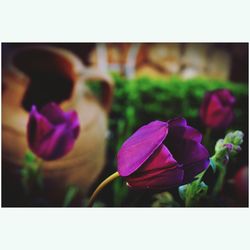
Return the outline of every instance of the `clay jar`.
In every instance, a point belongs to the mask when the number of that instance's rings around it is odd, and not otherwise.
[[[60,159],[53,161],[44,161],[42,169],[44,177],[44,182],[47,189],[53,196],[64,196],[67,186],[74,185],[80,188],[83,194],[86,194],[101,172],[104,166],[105,160],[105,152],[107,132],[107,115],[111,106],[113,91],[113,85],[110,78],[94,69],[86,68],[76,56],[67,50],[51,47],[41,47],[35,46],[16,51],[9,59],[7,66],[4,70],[3,75],[2,112],[2,146],[3,172],[13,177],[12,180],[16,180],[22,166],[25,154],[29,150],[27,142],[26,129],[30,108],[33,103],[40,107],[49,102],[53,101],[60,104],[61,108],[66,111],[72,109],[77,111],[80,121],[80,134],[72,151]],[[87,80],[98,80],[102,85],[102,98],[101,102],[95,97],[89,89],[86,83]]]

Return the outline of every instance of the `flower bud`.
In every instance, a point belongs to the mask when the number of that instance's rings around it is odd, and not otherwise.
[[[224,139],[224,143],[232,143],[234,139],[234,137],[235,137],[233,132],[228,132],[230,133],[227,133]]]
[[[234,147],[233,144],[229,143],[227,143],[222,146],[227,149],[229,153],[233,150]]]
[[[223,139],[219,139],[216,144],[215,147],[215,152],[216,152],[220,151],[223,147],[224,143],[224,140]]]
[[[238,130],[234,132],[234,137],[232,143],[236,145],[239,145],[243,143],[243,139],[244,135],[242,131],[238,131]]]
[[[28,143],[30,148],[36,155],[45,160],[54,160],[64,156],[72,149],[79,134],[80,127],[78,117],[76,112],[74,111],[63,112],[57,104],[53,103],[50,103],[44,106],[39,113],[34,105],[33,105],[30,113],[27,127]]]

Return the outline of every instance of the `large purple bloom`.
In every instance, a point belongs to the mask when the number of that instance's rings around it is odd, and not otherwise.
[[[209,166],[209,154],[205,147],[200,143],[202,138],[201,134],[195,129],[187,125],[186,120],[182,118],[177,118],[166,122],[158,121],[154,121],[140,128],[129,138],[125,141],[118,153],[118,171],[120,176],[124,177],[130,187],[144,189],[146,188],[163,190],[166,189],[179,186],[194,180],[195,176],[204,170]]]
[[[235,103],[235,98],[228,89],[220,89],[213,91],[207,92],[205,96],[202,104],[200,110],[200,116],[204,124],[208,127],[216,129],[227,128],[232,121],[234,117],[233,107]]]
[[[50,103],[42,108],[40,112],[37,111],[36,106],[33,105],[30,114],[27,128],[28,142],[30,148],[34,153],[40,157],[45,160],[54,160],[59,158],[65,155],[73,148],[75,141],[79,134],[80,128],[78,117],[76,111],[63,112],[57,104],[53,103]]]

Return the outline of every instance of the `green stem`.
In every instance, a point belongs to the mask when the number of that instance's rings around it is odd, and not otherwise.
[[[192,200],[191,191],[190,193],[191,187],[192,186],[188,186],[188,188],[186,192],[187,192],[185,202],[185,207],[191,207],[193,203]]]
[[[192,192],[195,184],[196,187],[198,187],[202,181],[202,179],[206,171],[205,169],[203,172],[201,172],[198,176],[197,174],[197,179],[191,183],[189,184],[188,185],[185,202],[185,207],[191,207],[195,205],[196,203],[195,199],[194,199],[195,197]]]
[[[92,207],[94,202],[95,202],[95,200],[100,191],[108,184],[118,177],[119,177],[119,173],[117,172],[114,173],[105,179],[95,190],[91,196],[88,204],[88,207]]]
[[[223,185],[226,173],[226,170],[225,166],[221,165],[217,163],[219,167],[217,168],[219,171],[219,175],[216,182],[213,190],[213,194],[211,195],[215,196],[219,193]]]

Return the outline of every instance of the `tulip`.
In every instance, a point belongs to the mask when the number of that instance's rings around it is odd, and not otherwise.
[[[76,111],[70,111],[66,112],[62,111],[58,105],[54,103],[49,103],[40,110],[40,113],[37,109],[35,105],[32,106],[27,127],[28,143],[30,148],[36,155],[45,160],[55,160],[65,155],[71,151],[79,134],[80,128],[78,117]]]
[[[106,179],[96,188],[89,201],[89,206],[92,206],[97,194],[109,183],[119,176],[123,177],[126,181],[129,187],[139,189],[164,190],[182,185],[193,181],[197,175],[209,167],[209,154],[205,147],[201,144],[202,135],[195,129],[187,125],[186,120],[182,118],[177,118],[166,122],[158,121],[154,121],[140,128],[130,137],[124,142],[119,151],[117,157],[118,167],[118,171],[113,174]]]
[[[172,187],[176,187],[184,184],[193,181],[196,175],[205,170],[209,164],[209,155],[207,150],[201,143],[202,135],[195,129],[187,125],[186,120],[182,118],[177,118],[167,122],[155,121],[144,126],[139,129],[129,138],[125,142],[118,153],[118,172],[120,176],[124,177],[130,187],[142,189],[148,188],[164,190]]]
[[[212,92],[207,92],[205,96],[202,104],[200,108],[200,116],[204,124],[209,128],[216,129],[220,129],[227,128],[230,124],[232,121],[234,117],[233,107],[235,103],[235,98],[228,89],[220,89],[219,90],[211,91]]]

